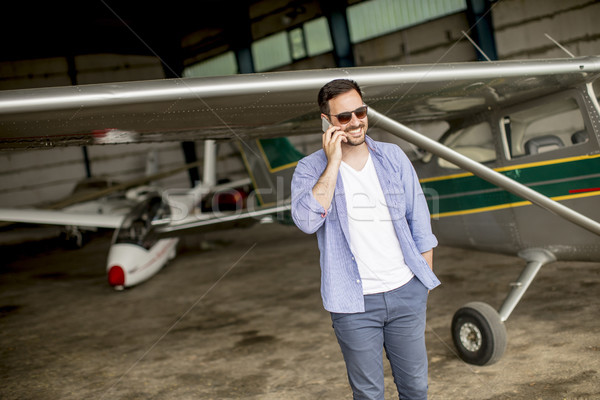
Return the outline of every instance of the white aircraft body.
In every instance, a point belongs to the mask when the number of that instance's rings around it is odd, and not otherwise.
[[[151,194],[143,201],[138,204],[126,217],[114,235],[113,241],[108,254],[107,267],[108,283],[117,290],[136,285],[148,279],[157,273],[169,260],[174,258],[176,254],[177,238],[158,239],[146,233],[152,228],[152,220],[168,217],[170,210],[162,202],[160,195],[156,194]]]

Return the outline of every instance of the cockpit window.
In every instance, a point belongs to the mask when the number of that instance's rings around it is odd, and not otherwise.
[[[551,101],[540,104],[506,115],[502,122],[510,158],[528,156],[561,149],[567,147],[587,142],[589,139],[579,107],[575,99],[571,98],[565,98]]]
[[[496,160],[496,153],[494,144],[494,140],[489,122],[482,122],[477,124],[468,126],[455,131],[447,135],[443,143],[447,146],[461,154],[470,158],[478,162],[484,163]],[[440,158],[438,162],[441,167],[452,169],[458,169],[458,167],[450,162]]]
[[[162,200],[160,196],[156,195],[151,195],[135,207],[125,218],[115,237],[115,243],[125,243],[136,244],[148,249],[156,243],[157,239],[152,233],[152,221],[168,217],[170,210],[168,206]]]
[[[443,120],[437,120],[433,121],[422,121],[406,124],[408,127],[433,140],[437,141],[449,130],[450,126],[448,122]],[[408,142],[403,140],[396,141],[392,138],[386,138],[385,140],[398,144],[405,152],[411,161],[419,160],[424,163],[430,162],[433,156],[431,153],[427,152]]]

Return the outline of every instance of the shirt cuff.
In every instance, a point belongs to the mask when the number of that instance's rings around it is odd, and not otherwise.
[[[426,252],[438,246],[438,241],[435,235],[431,235],[426,238],[418,241],[416,244],[418,249],[421,254]]]
[[[313,194],[311,192],[310,194],[308,207],[314,212],[320,214],[321,217],[324,218],[328,215],[331,210],[332,206],[332,203],[328,209],[326,209],[315,199]]]

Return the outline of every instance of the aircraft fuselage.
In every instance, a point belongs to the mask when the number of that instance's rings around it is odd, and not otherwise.
[[[449,147],[542,194],[596,221],[600,221],[600,144],[595,122],[599,119],[598,107],[591,83],[577,90],[569,90],[502,109],[489,111],[450,122],[450,127],[440,140]],[[418,173],[430,208],[434,230],[440,242],[446,245],[468,247],[488,251],[516,254],[524,250],[533,248],[549,250],[559,260],[594,261],[600,260],[600,241],[596,235],[468,172],[462,170],[439,157],[430,155],[413,162]]]

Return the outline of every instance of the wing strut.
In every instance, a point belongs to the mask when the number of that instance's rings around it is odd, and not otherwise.
[[[375,123],[371,126],[376,125],[384,130],[436,155],[483,179],[535,204],[595,234],[600,236],[600,223],[589,218],[543,195],[538,192],[495,171],[421,134],[396,121],[389,118],[369,107],[369,119]]]

